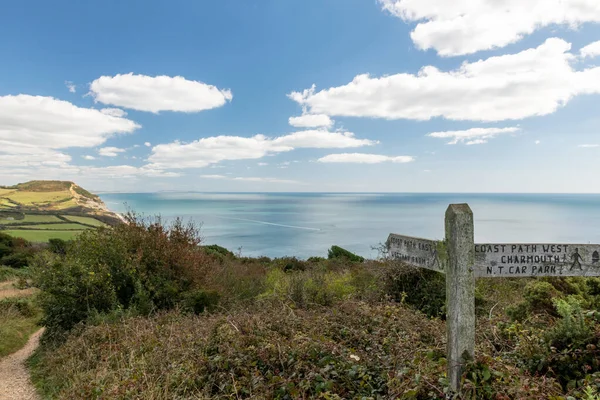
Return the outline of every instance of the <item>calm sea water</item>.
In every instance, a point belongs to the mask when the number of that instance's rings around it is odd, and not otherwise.
[[[474,213],[475,223],[475,240],[479,242],[531,242],[600,243],[600,195],[512,194],[397,194],[321,193],[168,193],[100,194],[112,211],[123,212],[128,208],[146,215],[160,215],[167,219],[179,216],[201,223],[206,245],[215,243],[247,256],[265,255],[270,257],[293,256],[304,258],[311,256],[326,256],[328,247],[335,244],[366,257],[376,257],[378,252],[372,248],[385,241],[390,232],[433,239],[442,239],[444,235],[444,213],[449,203],[469,203]]]

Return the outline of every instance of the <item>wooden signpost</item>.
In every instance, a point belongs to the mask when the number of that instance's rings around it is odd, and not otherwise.
[[[407,264],[440,272],[446,274],[447,330],[447,358],[450,389],[455,392],[459,391],[462,368],[466,359],[472,359],[474,355],[475,337],[475,278],[557,276],[600,276],[600,244],[475,244],[473,216],[471,209],[467,204],[451,204],[446,211],[445,220],[445,241],[437,241],[395,234],[390,234],[387,241],[388,257],[405,262]]]

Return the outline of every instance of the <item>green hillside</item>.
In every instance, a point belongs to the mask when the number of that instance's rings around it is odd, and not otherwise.
[[[120,220],[119,216],[109,210],[98,196],[70,181],[47,181],[35,180],[11,186],[0,186],[0,231],[16,237],[20,237],[35,242],[45,242],[52,238],[71,239],[77,236],[81,232],[88,229],[118,224]]]

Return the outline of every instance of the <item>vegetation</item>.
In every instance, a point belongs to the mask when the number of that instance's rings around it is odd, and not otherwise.
[[[16,238],[20,238],[32,242],[45,243],[52,239],[56,238],[68,241],[73,239],[77,237],[82,231],[78,231],[72,230],[68,231],[52,230],[54,231],[44,230],[5,230],[0,232],[12,236]]]
[[[0,214],[0,224],[5,225],[21,225],[25,224],[48,223],[58,223],[62,221],[57,216],[51,215],[34,215],[28,214],[28,215],[18,213],[12,214],[3,218]]]
[[[105,227],[108,225],[96,219],[91,217],[73,216],[65,215],[67,216],[63,216],[64,219],[78,223],[91,226],[100,227]]]
[[[197,228],[178,221],[167,227],[158,219],[143,219],[131,214],[127,223],[113,228],[86,231],[70,244],[56,242],[52,252],[38,253],[32,263],[36,285],[42,289],[39,299],[46,331],[42,347],[31,362],[35,384],[50,398],[279,398],[321,398],[420,399],[443,398],[447,395],[444,312],[445,292],[441,276],[431,271],[416,270],[397,262],[362,260],[334,245],[328,259],[314,258],[307,260],[240,257],[219,246],[198,246],[200,239]],[[462,382],[462,398],[477,399],[539,398],[596,398],[600,392],[600,312],[600,280],[596,278],[484,279],[477,283],[478,324],[476,358],[466,368]]]
[[[0,187],[0,225],[16,224],[20,225],[33,223],[58,222],[56,218],[69,223],[65,216],[75,218],[70,221],[94,227],[101,226],[105,223],[112,225],[120,222],[118,216],[108,210],[98,196],[91,193],[72,182],[66,181],[32,181],[9,187]]]
[[[0,358],[12,353],[25,345],[30,335],[39,328],[38,324],[40,316],[40,310],[35,304],[35,299],[19,297],[0,300],[0,339]]]
[[[27,280],[30,276],[30,272],[29,268],[14,268],[0,265],[0,283],[8,281],[17,280]]]
[[[341,258],[353,262],[363,262],[364,258],[354,254],[338,246],[333,245],[328,252],[328,258],[331,259]]]
[[[27,241],[23,239],[14,237],[0,232],[0,265],[3,265],[15,268],[21,268],[27,266],[36,249]]]

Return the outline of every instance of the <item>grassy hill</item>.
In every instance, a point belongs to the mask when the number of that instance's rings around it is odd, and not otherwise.
[[[109,210],[98,196],[93,194],[71,181],[47,181],[35,180],[11,186],[0,186],[0,231],[35,242],[45,242],[52,238],[71,239],[82,231],[102,226],[113,225],[120,222],[119,216]]]

